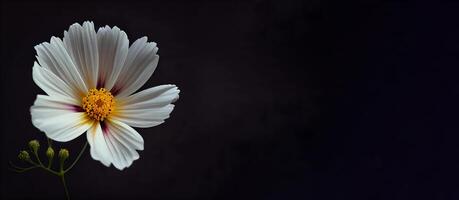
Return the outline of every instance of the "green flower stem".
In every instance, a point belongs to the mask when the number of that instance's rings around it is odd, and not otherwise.
[[[72,167],[73,169],[73,167],[78,161],[82,155],[86,148],[88,144],[88,142],[86,142],[82,149],[75,160],[74,161],[65,171],[64,169],[64,173],[68,172]]]
[[[46,137],[47,138],[47,142],[49,147],[52,147],[52,140],[50,138]]]
[[[48,165],[46,166],[42,163],[38,155],[37,151],[32,151],[35,156],[37,161],[34,161],[28,157],[23,159],[22,160],[31,164],[33,166],[25,168],[17,166],[10,162],[11,167],[10,169],[18,173],[22,173],[36,168],[40,168],[46,171],[59,177],[60,177],[61,181],[63,184],[67,200],[70,200],[70,197],[68,188],[67,184],[65,180],[65,173],[72,169],[79,160],[84,152],[88,145],[88,142],[86,142],[76,158],[70,166],[66,169],[64,169],[64,165],[65,159],[68,155],[68,151],[66,149],[67,153],[67,156],[65,158],[61,159],[59,171],[56,171],[51,168],[52,164],[53,156],[47,156],[51,159],[48,160]],[[47,138],[49,147],[51,147],[53,141],[48,138]]]
[[[48,164],[47,168],[50,169],[52,164],[53,158],[51,157],[50,159],[49,157]]]
[[[14,164],[13,162],[9,161],[9,163],[13,168],[21,170],[23,169],[27,169],[26,168],[22,167],[20,167]]]
[[[70,197],[67,185],[65,179],[65,174],[64,176],[65,172],[63,171],[61,171],[59,175],[63,184],[65,192],[67,199],[68,200],[70,200]]]
[[[49,172],[55,175],[58,175],[59,177],[59,173],[42,165],[41,163],[39,164],[36,163],[30,160],[28,162],[35,166],[36,167],[38,167],[44,169],[44,170]]]
[[[33,167],[23,168],[19,168],[15,167],[18,169],[10,169],[18,173],[22,173],[30,170],[36,168],[38,168],[38,166],[31,166]]]
[[[33,152],[33,153],[35,156],[38,162],[41,166],[44,166],[39,157],[37,152]]]

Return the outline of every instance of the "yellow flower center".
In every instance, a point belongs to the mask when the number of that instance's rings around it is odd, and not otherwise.
[[[84,110],[85,110],[89,117],[96,120],[102,121],[110,115],[113,111],[115,107],[115,100],[113,95],[108,91],[104,88],[97,89],[93,88],[95,89],[90,89],[88,93],[82,100],[82,106]]]

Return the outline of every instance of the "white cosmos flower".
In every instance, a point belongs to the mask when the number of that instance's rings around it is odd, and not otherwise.
[[[139,158],[138,150],[143,150],[144,146],[143,138],[132,127],[146,128],[156,126],[164,122],[169,116],[174,107],[173,102],[178,99],[179,91],[175,85],[162,85],[144,90],[134,94],[152,75],[158,63],[157,47],[155,42],[147,42],[147,37],[142,37],[129,46],[129,41],[125,32],[116,27],[111,28],[107,26],[100,28],[96,33],[93,22],[84,22],[82,26],[77,23],[70,26],[69,30],[64,32],[64,39],[52,37],[50,42],[45,42],[36,46],[38,64],[34,62],[33,71],[33,81],[48,95],[38,95],[31,109],[32,123],[50,138],[56,141],[65,142],[72,140],[86,132],[92,158],[101,162],[106,166],[113,164],[116,168],[121,170],[131,165],[133,161]]]

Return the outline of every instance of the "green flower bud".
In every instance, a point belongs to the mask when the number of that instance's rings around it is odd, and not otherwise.
[[[48,147],[46,153],[46,157],[47,155],[48,159],[52,159],[53,158],[55,153],[53,149],[50,147]]]
[[[61,162],[64,162],[69,156],[69,151],[66,149],[60,149],[59,153],[58,157],[59,156]]]
[[[38,150],[40,146],[39,142],[36,140],[31,140],[29,143],[29,147],[31,148],[32,152],[36,153]]]
[[[19,159],[23,161],[25,161],[30,160],[30,156],[28,152],[23,150],[22,152],[21,150],[18,156]]]

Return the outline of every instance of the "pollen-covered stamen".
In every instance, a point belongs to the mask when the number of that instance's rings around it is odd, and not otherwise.
[[[102,121],[110,115],[113,111],[115,107],[115,100],[112,94],[104,88],[97,89],[93,88],[95,89],[90,89],[88,93],[82,100],[82,107],[91,118],[97,120]]]

